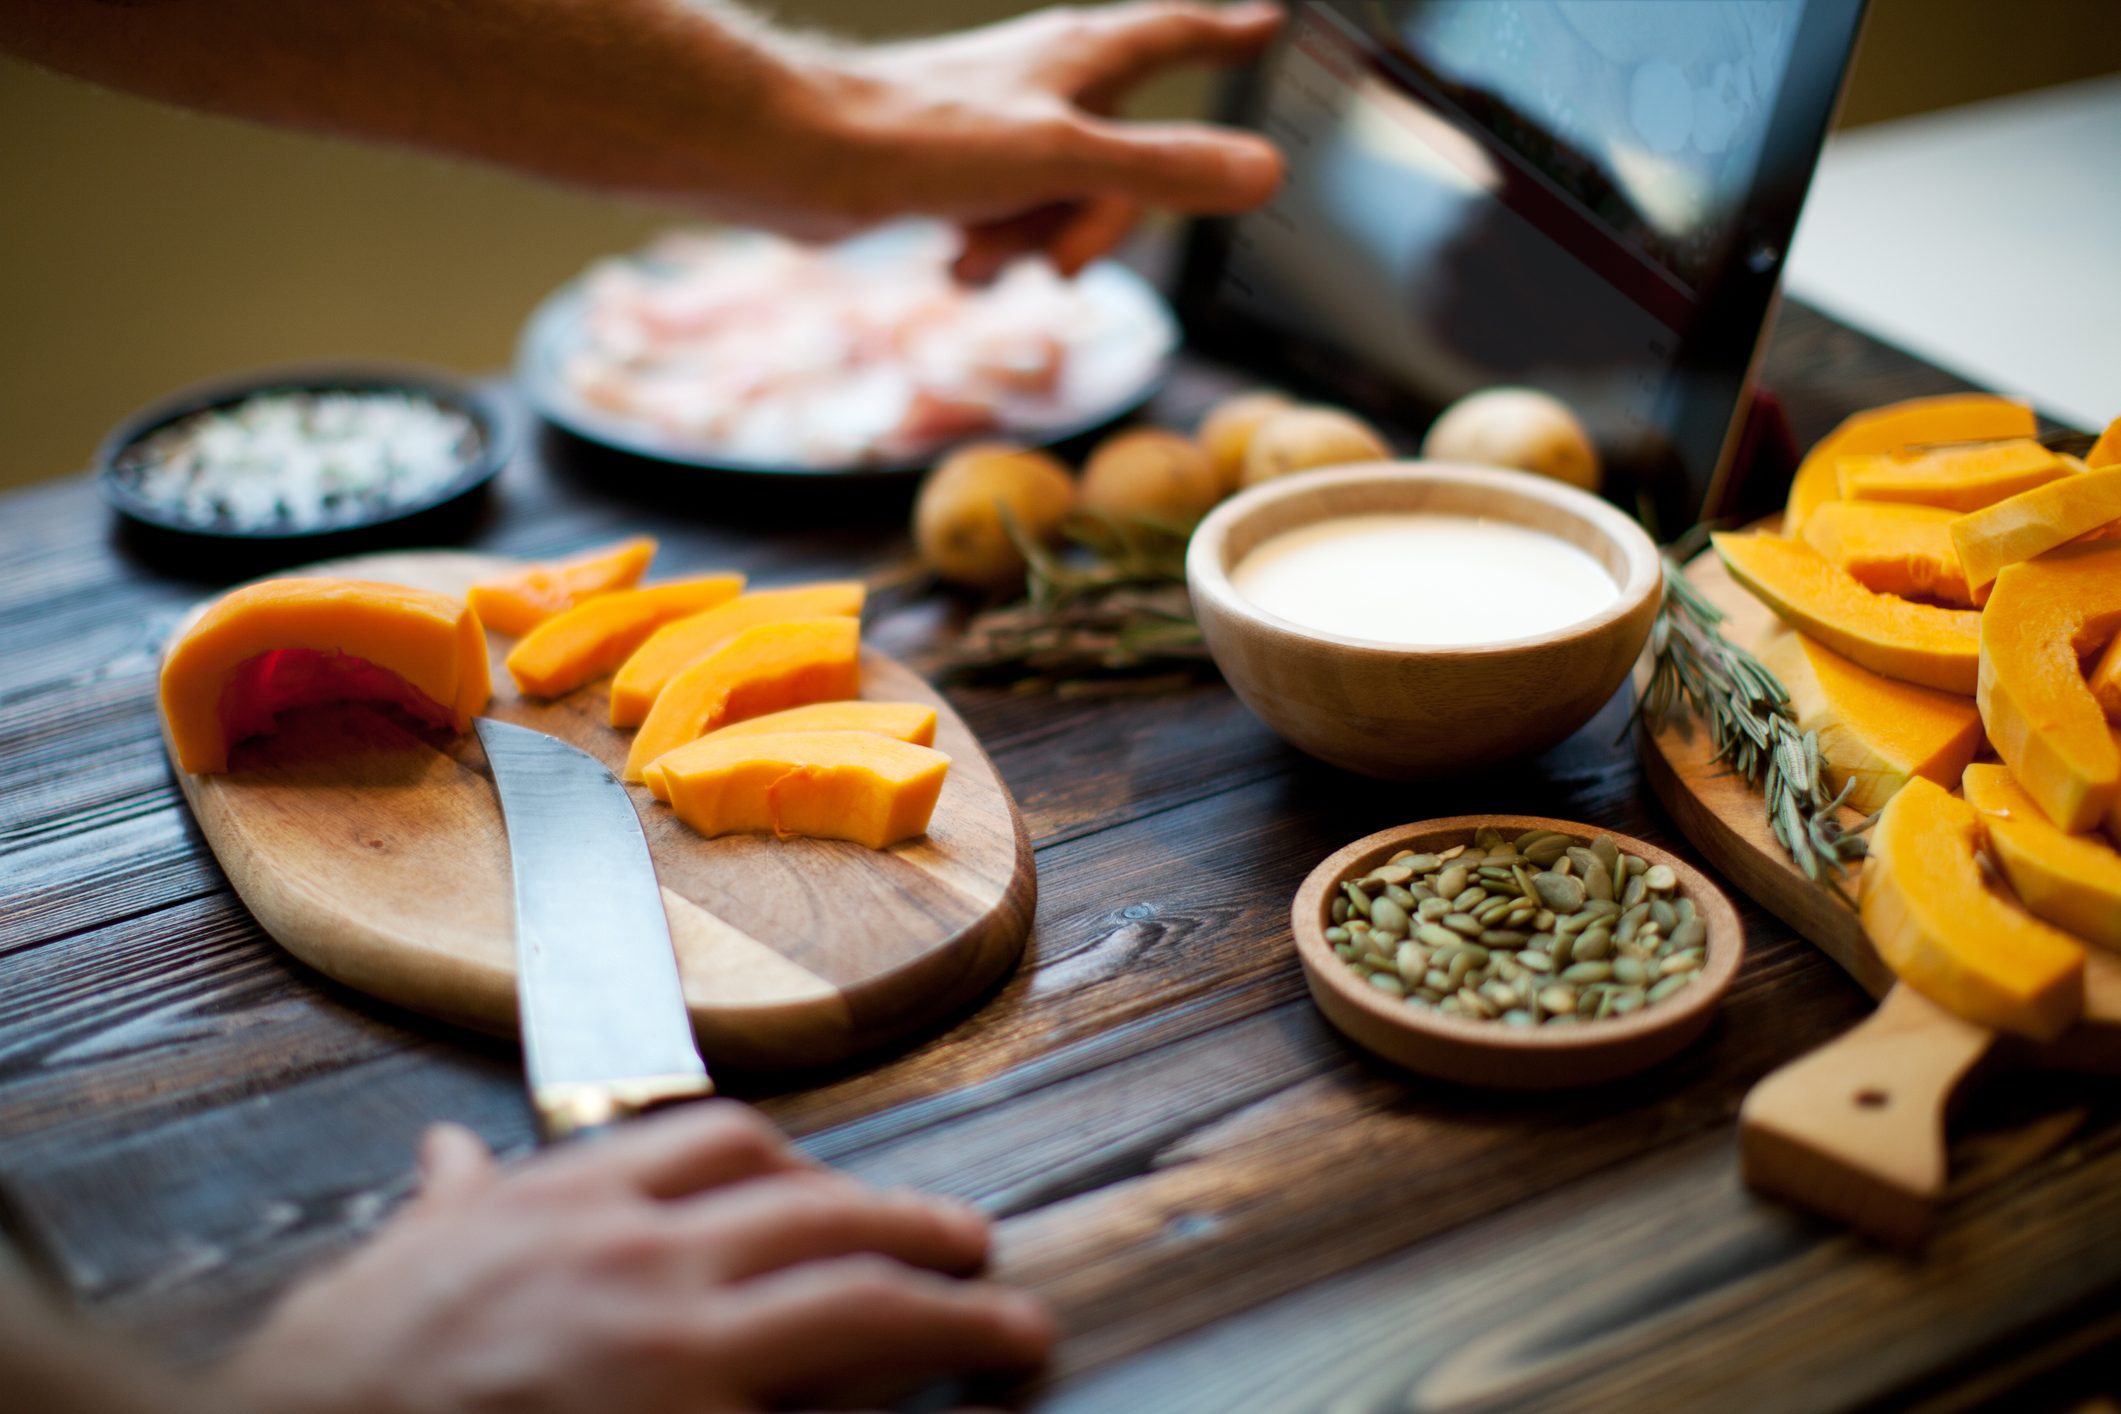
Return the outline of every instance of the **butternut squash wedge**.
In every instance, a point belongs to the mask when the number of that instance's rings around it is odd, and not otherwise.
[[[168,650],[158,683],[163,716],[182,769],[198,774],[226,771],[230,748],[246,738],[271,733],[278,714],[291,708],[343,701],[369,701],[398,707],[426,724],[462,732],[490,697],[490,671],[484,630],[465,604],[445,595],[383,583],[321,578],[293,578],[259,582],[236,589],[208,608]]]
[[[623,779],[643,782],[646,767],[661,756],[727,724],[806,703],[855,697],[859,690],[859,622],[849,616],[826,616],[757,625],[743,630],[670,679],[633,741]]]
[[[1797,537],[1814,509],[1839,497],[1838,461],[1848,455],[1898,453],[1903,447],[2008,438],[2032,438],[2038,426],[2029,405],[1985,394],[1955,394],[1906,400],[1852,414],[1813,446],[1794,475],[1781,533]]]
[[[1983,833],[1979,812],[1935,783],[1920,778],[1910,781],[1885,808],[1869,839],[1867,860],[1859,875],[1859,907],[1864,928],[1879,953],[1903,982],[1970,1021],[2042,1040],[2055,1039],[2082,1011],[2085,952],[2079,944],[1986,885],[1978,858]]]
[[[722,726],[700,740],[725,740],[741,736],[770,735],[815,731],[868,731],[920,746],[933,746],[938,717],[935,709],[916,703],[880,702],[848,700],[819,702],[767,714]],[[667,786],[659,779],[663,760],[652,761],[643,771],[644,781],[656,799],[668,800]]]
[[[659,764],[675,814],[705,836],[758,832],[847,840],[878,850],[926,832],[951,762],[943,752],[874,733],[857,731],[721,736],[696,741],[665,756]]]
[[[2121,722],[2121,634],[2117,634],[2104,651],[2088,677],[2088,687],[2110,722]]]
[[[586,600],[537,625],[511,650],[504,663],[520,691],[530,695],[557,696],[617,669],[646,638],[665,623],[711,609],[738,596],[745,581],[739,574],[717,574],[599,595]]]
[[[2001,571],[1982,621],[1977,698],[1988,737],[2022,789],[2066,832],[2078,833],[2096,826],[2121,797],[2121,749],[2079,666],[2083,656],[2121,630],[2121,542],[2096,541],[2064,546]]]
[[[470,589],[467,600],[486,628],[518,638],[553,616],[597,594],[633,587],[640,579],[657,549],[657,541],[644,535],[567,560],[529,565],[509,574],[476,583]]]
[[[1777,536],[1726,533],[1712,536],[1714,546],[1734,577],[1788,624],[1858,664],[1894,680],[1970,695],[1976,683],[1981,615],[1973,611],[1939,607],[1874,593],[1806,544]]]
[[[2116,418],[2104,430],[2084,457],[2086,468],[2094,469],[2121,464],[2121,418]]]
[[[1959,513],[1944,508],[1874,501],[1829,501],[1817,507],[1805,519],[1801,538],[1829,561],[1848,571],[1857,581],[1874,592],[1937,600],[1955,606],[1974,607],[1978,602],[1967,583],[1950,530]]]
[[[2000,763],[1977,763],[1966,768],[1962,788],[1966,801],[1980,813],[1989,848],[2026,909],[2075,936],[2114,949],[2121,949],[2121,854],[2095,834],[2068,834],[2055,827]]]
[[[2070,475],[1959,517],[1950,527],[1950,535],[1969,586],[1977,592],[1986,590],[2002,567],[2032,558],[2121,517],[2121,467]]]
[[[1936,450],[1909,459],[1878,455],[1846,456],[1838,463],[1842,498],[1931,505],[1967,513],[2071,474],[2071,467],[2047,448],[2027,438]]]
[[[1801,730],[1816,733],[1828,783],[1835,791],[1848,784],[1850,805],[1867,813],[1880,809],[1909,779],[1918,776],[1948,787],[1957,782],[1982,741],[1982,724],[1972,699],[1886,678],[1861,667],[1802,634],[1778,630],[1759,651],[1759,658],[1787,689]],[[1822,514],[1842,503],[1831,503],[1819,509]]]
[[[609,721],[616,727],[635,727],[646,719],[658,694],[673,676],[742,630],[758,624],[829,615],[861,616],[866,588],[857,580],[751,591],[715,608],[662,625],[628,657],[613,679]]]

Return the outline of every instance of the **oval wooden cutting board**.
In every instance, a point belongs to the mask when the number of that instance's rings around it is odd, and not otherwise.
[[[1690,842],[1728,879],[1831,957],[1874,997],[1882,997],[1896,980],[1863,931],[1853,903],[1860,861],[1852,862],[1838,893],[1805,876],[1769,829],[1760,792],[1716,759],[1711,738],[1700,722],[1684,717],[1656,731],[1643,728],[1641,756],[1651,788]],[[1715,552],[1706,550],[1686,566],[1687,579],[1727,616],[1723,631],[1732,642],[1750,648],[1764,641],[1777,622],[1772,612],[1734,581]],[[1852,827],[1863,819],[1859,812],[1843,809],[1843,823]]]
[[[926,837],[879,852],[840,841],[697,835],[638,785],[630,789],[657,869],[690,1012],[707,1061],[767,1069],[828,1064],[900,1039],[972,1004],[1015,964],[1034,913],[1036,886],[1031,846],[1012,797],[965,723],[918,675],[886,656],[864,649],[863,698],[928,703],[939,712],[936,744],[953,762]],[[508,849],[499,802],[474,733],[439,746],[366,707],[346,706],[290,713],[278,734],[239,746],[227,775],[176,774],[210,847],[261,926],[299,959],[347,985],[427,1014],[490,1031],[515,1029],[513,904]],[[495,690],[487,715],[556,735],[619,769],[631,736],[608,725],[608,679],[551,702],[519,697],[500,663],[514,640],[492,636]],[[367,556],[299,570],[401,583],[456,595],[514,562],[459,552]]]

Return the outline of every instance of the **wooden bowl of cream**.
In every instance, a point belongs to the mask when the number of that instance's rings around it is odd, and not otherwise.
[[[1236,495],[1212,511],[1192,536],[1187,558],[1188,587],[1212,657],[1239,698],[1289,743],[1330,764],[1367,775],[1412,781],[1456,774],[1542,750],[1581,728],[1618,689],[1644,646],[1661,599],[1661,561],[1653,542],[1629,516],[1588,493],[1531,474],[1497,469],[1408,461],[1341,466],[1274,479]]]

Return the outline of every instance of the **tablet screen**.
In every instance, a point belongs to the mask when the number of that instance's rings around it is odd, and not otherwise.
[[[1240,116],[1273,138],[1290,159],[1288,183],[1267,208],[1217,227],[1212,247],[1196,253],[1181,304],[1216,332],[1245,331],[1319,380],[1418,423],[1464,392],[1504,382],[1544,387],[1576,408],[1618,475],[1610,490],[1626,505],[1646,494],[1682,526],[1710,496],[1795,212],[1837,90],[1856,7],[1813,0],[1312,0],[1295,6],[1287,32],[1254,81]]]

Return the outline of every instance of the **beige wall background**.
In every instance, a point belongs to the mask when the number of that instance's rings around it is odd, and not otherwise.
[[[502,174],[185,114],[0,59],[0,487],[80,469],[104,430],[131,409],[183,384],[255,365],[298,359],[406,359],[474,372],[506,365],[519,323],[540,297],[596,256],[628,247],[673,218],[666,213],[535,185]],[[1842,118],[1859,124],[2109,71],[2121,55],[2121,2],[2096,0],[1875,0]],[[985,21],[1034,7],[1009,0],[793,0],[770,8],[788,22],[857,34],[924,32]],[[1209,99],[1205,76],[1174,77],[1142,95],[1141,110],[1161,114],[1199,112]]]

